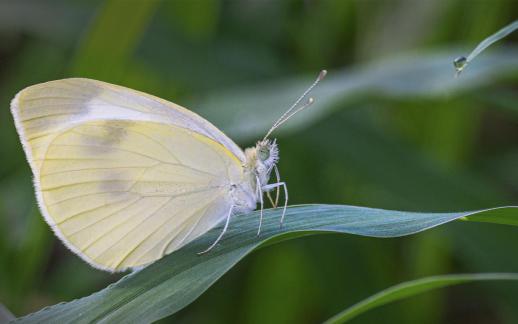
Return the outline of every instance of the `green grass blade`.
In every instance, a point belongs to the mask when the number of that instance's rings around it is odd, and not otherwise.
[[[371,296],[357,303],[327,320],[326,324],[344,323],[355,317],[372,309],[409,297],[436,289],[442,288],[455,285],[477,281],[510,280],[518,281],[518,273],[484,273],[480,274],[461,274],[432,276],[401,283],[386,289]]]
[[[505,37],[517,29],[518,29],[518,19],[485,39],[477,45],[477,47],[469,54],[467,58],[463,56],[459,57],[454,60],[454,68],[455,66],[457,77],[462,72],[471,61],[483,51],[494,43]]]
[[[421,213],[394,211],[342,205],[301,205],[288,208],[284,230],[279,228],[279,221],[282,210],[278,209],[266,210],[261,237],[256,236],[259,215],[257,211],[244,215],[237,215],[232,221],[229,230],[219,245],[210,252],[202,256],[196,254],[209,246],[219,234],[221,227],[215,228],[199,239],[143,269],[128,275],[119,281],[96,293],[80,299],[55,305],[19,319],[23,323],[31,323],[51,321],[66,323],[113,322],[151,322],[175,313],[191,303],[243,258],[258,247],[301,236],[328,233],[343,233],[386,238],[414,234],[463,217],[477,215],[481,217],[504,219],[511,225],[513,218],[518,218],[518,207],[506,207],[470,212],[446,213]]]

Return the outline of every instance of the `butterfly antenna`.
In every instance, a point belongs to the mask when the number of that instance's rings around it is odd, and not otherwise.
[[[307,102],[303,105],[297,108],[300,103],[313,89],[321,80],[323,80],[327,73],[327,70],[322,70],[319,74],[317,78],[310,87],[305,90],[304,92],[292,105],[273,125],[267,133],[263,139],[263,141],[267,139],[272,132],[280,126],[297,113],[312,105],[314,102],[314,98],[309,98]]]

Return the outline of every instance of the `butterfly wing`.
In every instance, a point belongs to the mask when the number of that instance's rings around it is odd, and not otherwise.
[[[75,79],[50,82],[25,89],[13,100],[12,109],[20,135],[34,175],[37,196],[43,215],[56,234],[69,248],[95,267],[111,271],[116,271],[148,264],[186,244],[215,226],[226,216],[231,204],[229,193],[230,183],[242,183],[242,160],[232,151],[235,144],[202,118],[148,95],[90,80]],[[81,83],[86,88],[81,91]]]
[[[32,142],[31,149],[35,158],[40,160],[48,143],[60,130],[68,128],[72,125],[94,120],[120,120],[153,121],[175,125],[186,128],[212,139],[222,144],[240,160],[245,161],[244,153],[234,142],[209,122],[196,114],[178,105],[148,94],[127,88],[95,80],[79,78],[66,79],[53,81],[31,86],[18,93],[11,105],[18,131],[30,135],[26,140]]]

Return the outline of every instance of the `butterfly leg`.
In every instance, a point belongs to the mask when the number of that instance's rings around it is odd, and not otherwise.
[[[277,207],[272,197],[271,196],[270,192],[267,192],[267,196],[273,208],[276,208]]]
[[[263,193],[259,185],[257,185],[257,194],[259,198],[260,202],[260,217],[258,230],[257,235],[258,236],[260,235],[261,227],[262,227],[263,215],[264,206]],[[257,182],[258,184],[260,183],[258,178],[257,177]]]
[[[274,203],[275,209],[278,205],[278,204],[280,196],[280,187],[277,187],[276,190],[276,194],[275,205]],[[274,169],[276,176],[277,183],[280,183],[280,176],[279,171],[277,167],[278,166],[274,164]]]
[[[271,196],[270,191],[267,191],[267,195],[271,204],[272,204],[273,208],[277,208],[280,196],[280,190],[278,186],[276,189],[276,195],[275,200],[274,202]],[[278,169],[276,165],[273,166],[276,176],[277,183],[281,182],[280,181],[280,175]]]
[[[280,224],[281,228],[282,228],[285,215],[287,207],[288,201],[288,192],[287,187],[285,182],[276,182],[278,183],[274,183],[266,185],[262,187],[262,191],[268,191],[274,188],[278,188],[282,186],[284,188],[285,200],[283,211],[281,218]]]
[[[224,227],[222,231],[216,240],[205,250],[196,254],[200,255],[204,254],[210,251],[221,239],[226,232],[228,228],[233,209],[234,209],[234,205],[232,205],[227,215],[226,221]]]

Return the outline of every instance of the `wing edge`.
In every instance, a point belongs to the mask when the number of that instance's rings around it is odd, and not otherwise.
[[[46,223],[50,226],[52,231],[67,248],[86,262],[91,266],[98,269],[112,273],[124,271],[128,269],[113,269],[97,263],[68,241],[65,235],[61,231],[46,208],[41,188],[40,179],[40,172],[34,163],[34,159],[32,153],[19,113],[19,105],[20,97],[26,89],[24,89],[17,93],[11,102],[10,106],[16,129],[19,135],[20,139],[26,158],[33,174],[32,180],[34,188],[37,203],[40,211]]]
[[[94,268],[112,273],[124,272],[128,270],[137,271],[149,265],[149,263],[132,267],[115,268],[106,266],[97,262],[84,253],[70,242],[51,216],[46,206],[40,181],[41,173],[34,161],[34,157],[32,153],[30,144],[27,137],[20,114],[20,98],[27,88],[25,88],[17,93],[10,103],[10,108],[14,121],[15,127],[19,135],[20,141],[28,163],[32,172],[32,178],[37,204],[44,219],[58,239],[72,252],[78,256],[87,263]],[[238,164],[242,163],[239,157],[225,145],[216,141],[216,140],[193,130],[192,132],[204,140],[220,146],[227,155]],[[49,143],[50,146],[55,137],[67,130],[83,123],[72,123],[69,127],[62,129],[53,136]],[[147,121],[147,122],[167,125],[167,123],[162,123],[155,121]],[[196,114],[186,109],[182,107],[190,113]],[[174,127],[183,128],[176,125]],[[95,121],[91,119],[89,122]],[[158,259],[150,263],[158,261]]]

